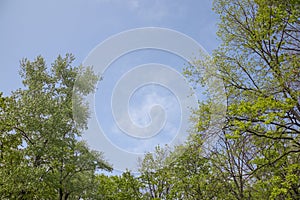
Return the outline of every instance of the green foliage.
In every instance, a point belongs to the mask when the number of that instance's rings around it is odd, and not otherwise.
[[[141,192],[141,188],[142,186],[138,179],[132,175],[128,170],[127,172],[125,172],[120,176],[107,176],[102,174],[98,175],[97,176],[97,182],[96,180],[97,189],[95,190],[95,194],[93,198],[91,199],[108,200],[124,200],[122,199],[135,200],[142,199],[143,194]]]
[[[170,191],[174,183],[172,182],[171,177],[170,171],[168,168],[169,164],[171,161],[169,156],[170,150],[167,146],[164,148],[157,146],[154,153],[147,153],[143,159],[140,164],[140,171],[141,175],[140,175],[139,179],[143,185],[144,190],[145,194],[145,199],[166,199],[170,196]]]
[[[43,58],[39,57],[34,61],[22,60],[21,65],[21,74],[25,88],[17,90],[9,97],[3,97],[0,92],[0,199],[7,199],[132,199],[235,199],[239,200],[250,199],[272,199],[276,200],[287,199],[300,199],[300,72],[299,63],[300,5],[298,0],[214,0],[214,10],[220,17],[218,35],[223,43],[207,60],[195,61],[192,65],[187,67],[184,73],[194,85],[205,85],[209,79],[222,80],[225,88],[227,109],[224,126],[220,129],[211,127],[219,127],[219,118],[222,113],[215,113],[220,110],[215,104],[218,94],[210,94],[207,100],[199,103],[199,109],[194,111],[192,118],[195,125],[187,142],[172,149],[158,146],[153,153],[147,153],[140,163],[140,174],[134,175],[127,171],[120,176],[110,176],[95,173],[96,169],[112,170],[110,166],[103,160],[102,154],[89,150],[83,142],[78,140],[86,127],[88,115],[88,108],[84,101],[84,97],[94,90],[98,77],[94,75],[91,68],[72,67],[73,56],[68,55],[64,58],[58,57],[49,70]],[[218,70],[203,74],[203,70],[210,70],[213,65]]]
[[[92,184],[95,175],[94,173],[96,169],[100,169],[111,170],[111,168],[104,160],[100,153],[89,150],[85,144],[78,140],[81,135],[82,131],[85,127],[88,114],[88,108],[82,101],[78,101],[76,106],[83,112],[83,118],[81,122],[76,124],[73,115],[72,105],[73,91],[76,78],[81,69],[80,67],[72,67],[71,65],[74,59],[72,55],[66,55],[65,59],[59,56],[49,70],[46,66],[44,59],[39,56],[32,62],[25,59],[21,62],[21,69],[20,74],[23,79],[24,89],[17,89],[8,100],[1,98],[1,145],[0,186],[0,199],[77,199],[81,197]],[[94,85],[98,79],[89,69],[81,72],[81,76],[91,81],[84,85],[83,83],[76,89],[82,97],[78,96],[77,99],[82,99],[83,96],[94,90]]]
[[[298,1],[290,0],[285,1],[265,0],[214,0],[214,10],[220,17],[218,35],[222,41],[221,46],[213,53],[212,58],[200,62],[206,69],[213,64],[219,69],[212,75],[222,80],[225,87],[227,98],[227,113],[224,117],[226,121],[225,125],[218,135],[219,140],[216,146],[211,149],[212,170],[221,177],[220,181],[229,188],[233,199],[299,199],[299,193],[299,169],[300,139],[300,82],[299,53],[299,30],[300,5]],[[200,102],[198,110],[193,118],[196,122],[195,131],[206,134],[204,138],[217,133],[208,132],[208,125],[212,125],[208,120],[212,121],[210,108],[213,102],[210,98],[207,102]],[[205,84],[206,79],[197,65],[197,61],[187,68],[185,73],[190,80],[195,83]]]
[[[146,154],[141,163],[139,176],[127,178],[129,180],[136,179],[139,183],[140,195],[134,198],[151,199],[235,199],[239,200],[250,199],[299,199],[300,177],[299,170],[300,136],[300,101],[299,36],[299,2],[295,0],[280,1],[270,0],[215,0],[214,9],[220,17],[219,29],[218,34],[222,41],[222,45],[213,53],[212,58],[202,61],[195,61],[192,65],[187,67],[184,73],[196,87],[199,83],[202,87],[212,77],[223,81],[227,98],[227,112],[224,117],[225,123],[221,130],[210,127],[222,124],[218,120],[221,114],[216,112],[214,98],[218,98],[218,94],[210,94],[208,100],[199,103],[199,109],[194,111],[191,119],[195,125],[186,144],[179,146],[172,150],[167,147],[157,147],[153,153]],[[217,71],[209,71],[209,76],[202,71],[209,70],[212,65],[217,66]],[[112,178],[105,177],[113,181],[111,188],[117,188],[116,177]],[[132,196],[126,198],[131,200]]]

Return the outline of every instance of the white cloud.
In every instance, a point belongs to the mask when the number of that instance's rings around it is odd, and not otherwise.
[[[147,126],[150,122],[151,124],[150,113],[152,108],[156,105],[160,105],[165,111],[165,112],[169,110],[169,112],[171,108],[175,108],[177,103],[172,96],[163,96],[159,95],[156,91],[152,91],[149,95],[149,93],[145,95],[144,96],[143,98],[139,99],[131,103],[130,110],[129,109],[130,116],[134,123],[139,126]]]
[[[128,3],[129,7],[134,10],[139,8],[140,5],[139,0],[129,0]]]
[[[167,92],[163,93],[153,86],[150,86],[150,92],[144,94],[149,88],[149,87],[141,88],[137,93],[141,94],[134,97],[136,99],[132,104],[129,109],[131,120],[135,123],[128,123],[128,119],[125,119],[126,113],[122,113],[124,123],[120,122],[120,124],[124,124],[128,127],[125,127],[126,130],[135,130],[137,126],[142,128],[146,126],[153,125],[150,119],[150,112],[154,105],[160,105],[164,110],[166,115],[164,117],[167,119],[160,119],[164,116],[156,116],[161,120],[166,120],[162,127],[161,131],[158,134],[151,137],[142,139],[138,138],[130,137],[120,130],[116,123],[113,124],[111,130],[111,140],[125,149],[131,152],[142,153],[153,150],[158,144],[163,145],[171,142],[174,137],[179,129],[180,119],[180,108],[178,103],[175,97],[171,94]],[[154,129],[150,129],[150,132],[154,133],[157,129],[157,125],[154,123]]]
[[[186,6],[179,1],[169,0],[125,0],[127,1],[121,0],[98,0],[99,3],[109,3],[122,8],[130,10],[136,14],[140,19],[147,21],[160,21],[172,15],[174,16],[174,13],[176,13],[175,17],[176,16],[184,15],[186,10],[185,8]]]

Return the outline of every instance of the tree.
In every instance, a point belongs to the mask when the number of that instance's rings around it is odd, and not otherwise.
[[[122,174],[123,175],[117,176],[107,176],[102,174],[98,175],[97,176],[97,188],[95,194],[95,196],[91,199],[108,200],[121,200],[125,199],[132,200],[144,199],[141,191],[143,186],[142,185],[138,178],[133,175],[128,171],[127,171]]]
[[[265,199],[264,192],[272,199],[280,199],[284,196],[291,199],[297,199],[300,193],[298,180],[299,174],[300,130],[300,81],[299,55],[300,51],[299,40],[300,27],[299,22],[300,15],[299,2],[295,0],[215,0],[214,9],[220,17],[218,35],[222,42],[221,46],[212,54],[212,58],[200,63],[205,66],[216,65],[218,70],[210,74],[223,81],[227,98],[227,105],[226,122],[219,136],[222,142],[216,149],[225,151],[218,151],[218,157],[225,156],[222,162],[220,160],[214,163],[218,166],[225,160],[234,169],[238,170],[236,163],[241,159],[240,154],[253,159],[241,162],[252,167],[241,173],[229,175],[242,175],[241,181],[248,176],[246,184],[250,187],[252,197]],[[186,74],[192,79],[204,84],[209,77],[203,76],[195,64],[187,68]],[[207,109],[211,101],[201,104],[199,109],[200,113],[200,119],[209,119]],[[196,129],[205,132],[207,123],[201,122],[197,124]],[[229,171],[223,168],[219,173],[223,174]],[[234,198],[244,198],[241,193]],[[260,185],[265,188],[252,187]],[[242,184],[235,184],[238,188]],[[252,150],[246,150],[250,146]],[[261,196],[256,195],[260,192]]]
[[[275,140],[285,140],[285,142],[290,144],[291,151],[296,151],[300,149],[299,136],[300,107],[299,98],[300,86],[299,81],[300,71],[298,63],[299,61],[299,42],[298,35],[300,30],[299,23],[299,11],[297,1],[268,1],[264,0],[250,1],[234,0],[236,1],[217,1],[215,5],[215,9],[221,16],[222,21],[219,31],[219,35],[224,42],[222,47],[214,53],[214,62],[218,67],[227,90],[229,104],[228,106],[230,121],[235,128],[236,133],[244,130],[255,136],[269,138]]]
[[[23,79],[24,89],[19,89],[15,91],[1,113],[1,142],[4,155],[1,161],[1,172],[0,184],[5,186],[0,193],[1,199],[80,199],[81,197],[92,184],[95,178],[95,169],[111,170],[110,165],[106,163],[100,153],[89,150],[83,141],[79,140],[83,130],[86,128],[86,122],[88,114],[88,108],[83,100],[84,96],[93,91],[98,77],[92,73],[92,69],[88,67],[85,71],[80,67],[72,67],[71,65],[74,60],[72,55],[67,54],[63,59],[60,55],[48,70],[44,60],[40,55],[32,63],[26,59],[22,60],[20,74]],[[75,97],[78,110],[81,110],[82,116],[80,123],[75,122],[73,115],[73,106],[72,101]],[[75,81],[78,76],[85,77],[84,82],[75,85]],[[75,96],[73,90],[76,90]]]
[[[147,153],[141,161],[140,164],[140,175],[139,179],[143,185],[144,195],[144,199],[169,199],[170,192],[173,186],[173,183],[170,176],[171,171],[169,168],[170,160],[169,154],[170,150],[167,146],[163,148],[158,145],[153,153]]]
[[[215,176],[213,166],[210,160],[211,158],[204,153],[203,148],[203,139],[202,135],[198,134],[191,134],[189,140],[183,145],[177,146],[170,156],[172,161],[169,167],[171,171],[172,182],[173,186],[171,192],[171,199],[183,199],[192,200],[197,199],[197,200],[218,198],[223,199],[227,199],[231,196],[227,194],[229,192],[224,186],[219,183],[218,177]],[[225,193],[227,196],[226,198]]]

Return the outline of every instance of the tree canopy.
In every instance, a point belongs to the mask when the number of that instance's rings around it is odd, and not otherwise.
[[[189,138],[186,143],[173,148],[157,146],[154,152],[147,153],[140,161],[139,175],[128,171],[119,176],[96,173],[97,169],[112,171],[112,166],[106,162],[102,153],[90,150],[80,138],[87,125],[88,107],[83,101],[85,96],[94,91],[96,83],[99,79],[89,67],[85,68],[72,66],[74,57],[68,54],[64,57],[59,56],[50,67],[46,66],[45,60],[39,55],[34,61],[22,60],[20,74],[23,80],[24,88],[13,91],[11,96],[4,97],[0,92],[0,199],[164,199],[221,199],[244,200],[269,199],[278,200],[285,199],[296,200],[300,199],[300,69],[299,65],[300,43],[300,4],[298,0],[214,0],[214,11],[220,16],[218,35],[222,44],[212,53],[211,57],[204,60],[196,60],[184,70],[184,74],[196,87],[206,84],[208,77],[202,74],[201,66],[208,70],[212,64],[217,67],[209,74],[224,84],[227,110],[223,117],[224,125],[216,131],[208,128],[216,123],[211,117],[213,100],[209,98],[201,102],[190,119],[196,123],[191,129]],[[210,136],[217,138],[216,143],[208,148]],[[74,119],[73,112],[74,105],[76,112],[80,112],[80,119]],[[77,75],[81,76],[82,83],[75,84]]]
[[[78,199],[92,187],[95,180],[95,169],[100,169],[111,170],[111,166],[103,160],[103,156],[100,153],[89,150],[84,142],[78,140],[84,127],[84,124],[78,125],[73,118],[72,105],[73,86],[80,67],[73,67],[71,64],[74,59],[72,55],[66,55],[64,58],[59,56],[49,69],[41,56],[37,57],[34,61],[22,60],[20,74],[23,79],[24,88],[14,91],[10,97],[6,98],[1,98],[1,136],[0,195],[1,199]],[[98,78],[94,75],[88,73],[89,68],[83,72],[82,76],[89,75],[94,85]],[[88,84],[76,89],[92,92],[95,87]],[[83,104],[76,104],[81,107],[87,113],[87,107]]]

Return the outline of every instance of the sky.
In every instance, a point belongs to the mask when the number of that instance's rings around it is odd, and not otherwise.
[[[219,42],[216,35],[218,17],[212,11],[212,0],[86,0],[44,1],[38,0],[0,0],[0,64],[1,68],[0,79],[0,89],[5,95],[9,95],[12,90],[23,87],[18,73],[20,60],[25,57],[32,61],[36,56],[41,55],[46,59],[46,63],[50,65],[58,55],[64,55],[71,52],[76,58],[74,65],[78,65],[82,63],[93,49],[100,43],[112,36],[131,29],[147,27],[157,27],[171,29],[187,35],[199,43],[209,54],[218,46]],[[116,84],[124,73],[146,63],[161,63],[172,67],[180,73],[187,62],[183,59],[166,52],[148,49],[125,54],[115,61],[104,76],[103,82],[99,83],[95,98],[98,103],[95,109],[100,122],[104,122],[102,126],[103,131],[111,133],[105,136],[122,149],[131,152],[145,152],[151,150],[155,145],[168,142],[179,128],[181,111],[180,104],[171,91],[164,88],[160,85],[151,84],[136,89],[128,103],[128,110],[130,117],[136,126],[144,127],[151,124],[151,110],[156,104],[164,107],[166,122],[165,120],[160,134],[150,140],[142,140],[130,141],[114,121],[114,117],[110,109],[110,98]],[[123,66],[121,70],[116,66]]]

